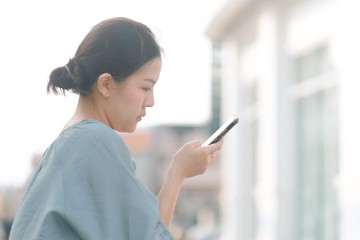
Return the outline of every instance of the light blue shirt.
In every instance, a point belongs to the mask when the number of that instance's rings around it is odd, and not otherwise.
[[[124,142],[114,130],[103,124],[94,120],[84,120],[64,130],[46,151],[42,160],[29,184],[16,214],[10,235],[10,240],[57,240],[61,239],[68,240],[76,239],[93,240],[120,240],[173,239],[169,232],[160,221],[158,200],[154,194],[141,183],[135,175],[135,165]]]

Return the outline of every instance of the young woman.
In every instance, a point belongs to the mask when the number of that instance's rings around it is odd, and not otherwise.
[[[103,240],[108,239],[173,239],[167,228],[171,222],[178,196],[184,179],[204,173],[214,159],[214,153],[221,149],[222,142],[208,146],[203,146],[197,141],[187,143],[174,154],[165,177],[163,185],[157,197],[144,186],[135,175],[135,167],[127,147],[117,132],[133,132],[136,128],[137,124],[146,114],[146,108],[154,106],[154,87],[160,76],[162,50],[150,29],[143,24],[126,18],[112,18],[99,23],[90,31],[79,46],[75,55],[67,64],[52,71],[49,78],[48,90],[57,94],[69,91],[79,94],[77,109],[55,141],[48,147],[25,193],[14,220],[10,236],[10,240],[67,239]]]

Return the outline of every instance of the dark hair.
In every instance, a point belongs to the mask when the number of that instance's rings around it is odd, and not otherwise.
[[[145,64],[156,57],[161,57],[162,50],[149,27],[139,22],[126,18],[117,17],[105,20],[94,26],[81,43],[78,48],[74,57],[64,66],[55,69],[51,72],[47,88],[48,93],[51,91],[56,94],[60,93],[65,94],[65,91],[72,91],[72,92],[86,95],[90,93],[92,87],[98,76],[104,73],[110,73],[116,81],[121,81]]]

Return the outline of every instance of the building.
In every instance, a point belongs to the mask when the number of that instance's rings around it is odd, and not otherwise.
[[[226,1],[205,32],[213,43],[214,49],[213,61],[215,86],[221,89],[220,114],[222,120],[235,113],[240,117],[239,127],[228,138],[222,157],[222,239],[257,239],[300,240],[304,239],[321,240],[349,240],[360,235],[360,165],[360,66],[360,2],[356,0],[234,0]]]

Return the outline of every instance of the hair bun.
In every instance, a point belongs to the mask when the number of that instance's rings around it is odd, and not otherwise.
[[[48,92],[51,90],[56,94],[65,92],[65,90],[71,90],[75,87],[75,83],[74,82],[73,77],[69,68],[67,65],[56,68],[52,71],[49,78],[49,82],[47,90]]]

